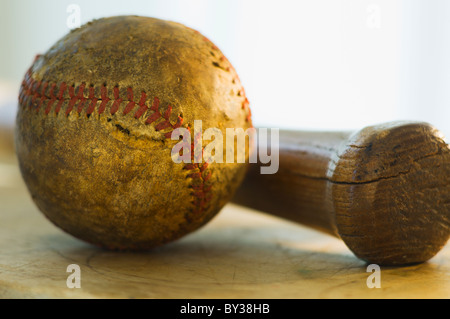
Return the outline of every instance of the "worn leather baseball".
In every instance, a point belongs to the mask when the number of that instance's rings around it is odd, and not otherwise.
[[[211,219],[230,199],[245,173],[246,165],[235,163],[175,163],[171,157],[171,149],[179,141],[170,139],[172,131],[178,127],[193,128],[194,120],[202,120],[203,130],[212,127],[219,128],[225,137],[225,128],[251,128],[250,108],[243,89],[235,70],[217,47],[198,32],[180,24],[147,17],[120,16],[93,21],[69,33],[42,55],[38,56],[25,76],[20,91],[16,130],[16,149],[22,174],[34,201],[47,218],[67,232],[88,242],[111,249],[143,250],[169,242],[197,229]],[[211,141],[203,141],[203,147]]]

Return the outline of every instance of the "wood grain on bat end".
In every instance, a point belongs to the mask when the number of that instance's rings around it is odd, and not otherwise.
[[[439,131],[427,123],[405,122],[394,122],[377,126],[368,127],[356,133],[342,147],[335,159],[330,162],[329,174],[331,194],[335,211],[335,221],[339,235],[357,256],[369,262],[384,265],[403,265],[423,262],[434,256],[446,243],[450,234],[450,150]]]

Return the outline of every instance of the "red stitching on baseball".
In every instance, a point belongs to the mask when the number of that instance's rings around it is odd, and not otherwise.
[[[130,101],[127,105],[123,112],[123,115],[125,115],[129,113],[134,107],[136,103],[134,101],[134,96],[133,91],[131,87],[127,88],[127,96],[129,101]]]
[[[74,106],[77,101],[77,97],[75,95],[74,90],[74,86],[70,86],[68,90],[70,98],[71,98],[69,102],[68,107],[65,113],[65,114],[67,117],[72,110]]]
[[[37,108],[36,107],[36,112],[39,112],[40,109],[45,99],[46,99],[48,98],[44,95],[41,95],[40,101]],[[42,92],[45,92],[48,85],[47,81],[46,83],[45,81],[42,89]]]
[[[97,100],[98,100],[95,96],[95,90],[93,86],[90,86],[89,89],[89,95],[88,99],[92,100],[91,101],[91,102],[87,110],[86,109],[86,114],[88,115],[92,114],[95,109],[96,103],[97,105]]]
[[[68,116],[78,102],[77,113],[80,114],[83,110],[86,102],[88,102],[87,115],[93,114],[98,101],[101,100],[101,104],[98,108],[98,114],[102,114],[105,110],[108,103],[112,100],[112,105],[109,111],[112,115],[116,113],[124,99],[120,98],[120,90],[116,85],[113,89],[114,100],[108,97],[108,90],[105,84],[100,87],[100,98],[95,96],[95,88],[91,85],[89,88],[89,93],[87,98],[83,95],[87,84],[83,82],[79,87],[75,95],[75,85],[69,86],[64,82],[59,85],[45,81],[36,81],[31,77],[31,67],[26,74],[21,86],[19,96],[19,103],[24,105],[29,104],[29,110],[33,107],[37,99],[40,99],[36,109],[36,113],[40,110],[45,101],[47,101],[47,105],[44,112],[46,115],[50,114],[52,106],[56,101],[58,102],[54,110],[55,114],[59,114],[63,104],[68,99],[64,99],[64,95],[67,89],[69,97],[66,110],[64,115]],[[155,125],[155,130],[160,131],[169,128],[171,129],[163,134],[165,138],[170,139],[173,131],[182,126],[183,118],[178,115],[176,124],[171,124],[170,119],[172,112],[172,107],[169,105],[165,111],[161,114],[159,98],[155,97],[149,109],[145,103],[148,97],[146,93],[142,90],[140,99],[137,104],[134,100],[134,93],[132,88],[127,88],[127,99],[128,103],[123,112],[124,115],[130,113],[138,103],[139,108],[134,114],[135,119],[139,119],[149,110],[154,112],[146,119],[145,124],[150,124],[163,118],[163,120]],[[191,171],[186,177],[192,178],[193,182],[189,187],[194,191],[191,193],[194,198],[192,202],[194,215],[199,215],[206,209],[212,197],[211,190],[213,185],[207,185],[208,180],[211,178],[211,171],[206,171],[208,167],[208,163],[190,163],[185,165],[184,169]],[[191,150],[192,162],[194,161],[194,143],[192,143]],[[50,89],[47,97],[46,92],[50,85]],[[54,92],[58,92],[56,96]]]
[[[107,95],[107,89],[105,85],[104,84],[101,88],[101,98],[102,102],[99,108],[98,113],[101,114],[105,111],[106,105],[109,101],[110,100]]]
[[[190,187],[193,191],[192,194],[194,197],[194,215],[201,214],[206,208],[212,198],[211,190],[213,185],[207,185],[207,181],[211,178],[211,171],[206,171],[209,165],[208,163],[194,163],[195,155],[195,146],[194,141],[191,145],[191,151],[190,149],[192,163],[185,164],[184,169],[191,172],[186,176],[194,181],[193,182]],[[200,135],[194,137],[194,139],[199,139]],[[203,147],[200,152],[203,154]],[[191,130],[188,128],[189,132]]]
[[[59,94],[57,98],[58,99],[58,103],[56,107],[55,112],[57,114],[59,114],[63,101],[64,102],[63,98],[65,90],[66,90],[67,86],[65,82],[62,82],[60,86],[60,89]]]
[[[114,98],[114,102],[112,106],[110,111],[111,115],[113,115],[118,111],[120,104],[123,100],[120,98],[120,94],[119,87],[115,86],[113,89]]]
[[[51,109],[51,108],[53,104],[56,100],[56,96],[54,95],[54,91],[56,87],[56,83],[54,83],[51,85],[50,92],[50,101],[49,101],[45,110],[45,114],[48,115],[50,113]]]
[[[145,91],[141,93],[141,98],[139,103],[138,104],[140,107],[133,116],[137,119],[141,117],[148,109],[148,108],[145,103],[145,102],[147,98]]]
[[[77,109],[78,113],[81,113],[82,109],[83,110],[85,103],[86,100],[84,96],[84,92],[86,85],[85,83],[82,83],[78,90],[78,94],[77,97],[80,102]]]
[[[248,123],[251,119],[251,109],[249,107],[249,102],[247,98],[245,98],[244,102],[242,104],[242,108],[244,111],[245,109],[247,113],[246,120]],[[245,96],[245,93],[243,93],[243,96]]]
[[[155,112],[149,117],[147,119],[145,123],[148,124],[150,124],[159,119],[161,116],[159,109],[159,104],[160,102],[158,98],[156,97],[155,97],[152,105],[150,109],[151,110]]]

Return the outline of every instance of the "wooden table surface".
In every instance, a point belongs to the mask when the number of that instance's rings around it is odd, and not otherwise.
[[[116,253],[95,248],[76,239],[56,228],[40,213],[31,200],[23,183],[10,144],[0,141],[0,298],[277,298],[450,298],[450,243],[435,257],[427,263],[399,268],[381,267],[381,288],[368,288],[366,282],[370,273],[366,272],[367,264],[353,256],[340,240],[294,224],[231,204],[227,205],[215,219],[202,229],[176,242],[145,253]],[[81,288],[69,289],[65,283],[69,275],[66,271],[69,264],[79,264],[81,272]]]

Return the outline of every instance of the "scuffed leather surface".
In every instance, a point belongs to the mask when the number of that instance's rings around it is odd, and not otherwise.
[[[19,105],[16,129],[16,149],[22,174],[34,201],[47,218],[62,229],[79,238],[97,245],[113,249],[146,249],[171,241],[197,229],[211,219],[230,199],[245,173],[246,165],[212,163],[201,174],[210,176],[203,186],[210,186],[209,199],[204,199],[202,209],[198,210],[199,199],[192,187],[197,182],[188,176],[194,172],[182,164],[174,164],[169,153],[176,142],[166,138],[164,134],[171,129],[156,131],[156,123],[146,124],[146,120],[154,111],[148,110],[139,118],[133,116],[138,107],[124,116],[123,111],[127,104],[127,88],[132,88],[136,101],[144,90],[147,95],[146,105],[150,108],[155,97],[159,98],[161,112],[165,112],[170,105],[172,109],[169,121],[174,125],[180,116],[183,120],[182,127],[193,127],[194,120],[203,120],[203,130],[216,126],[225,135],[226,127],[246,129],[251,126],[245,95],[236,72],[220,51],[198,32],[176,23],[150,18],[131,16],[123,16],[96,20],[69,33],[35,61],[30,70],[33,81],[49,83],[40,95],[51,97],[50,84],[73,86],[76,93],[83,83],[86,87],[82,94],[87,99],[91,89],[99,99],[102,85],[108,87],[108,98],[114,100],[113,88],[118,87],[123,101],[115,114],[111,114],[112,100],[108,103],[104,112],[99,114],[100,99],[92,114],[77,111],[77,106],[66,116],[65,112],[72,98],[67,89],[64,93],[61,111],[57,114],[53,109],[46,115],[47,98],[38,109],[39,100],[25,99]]]

